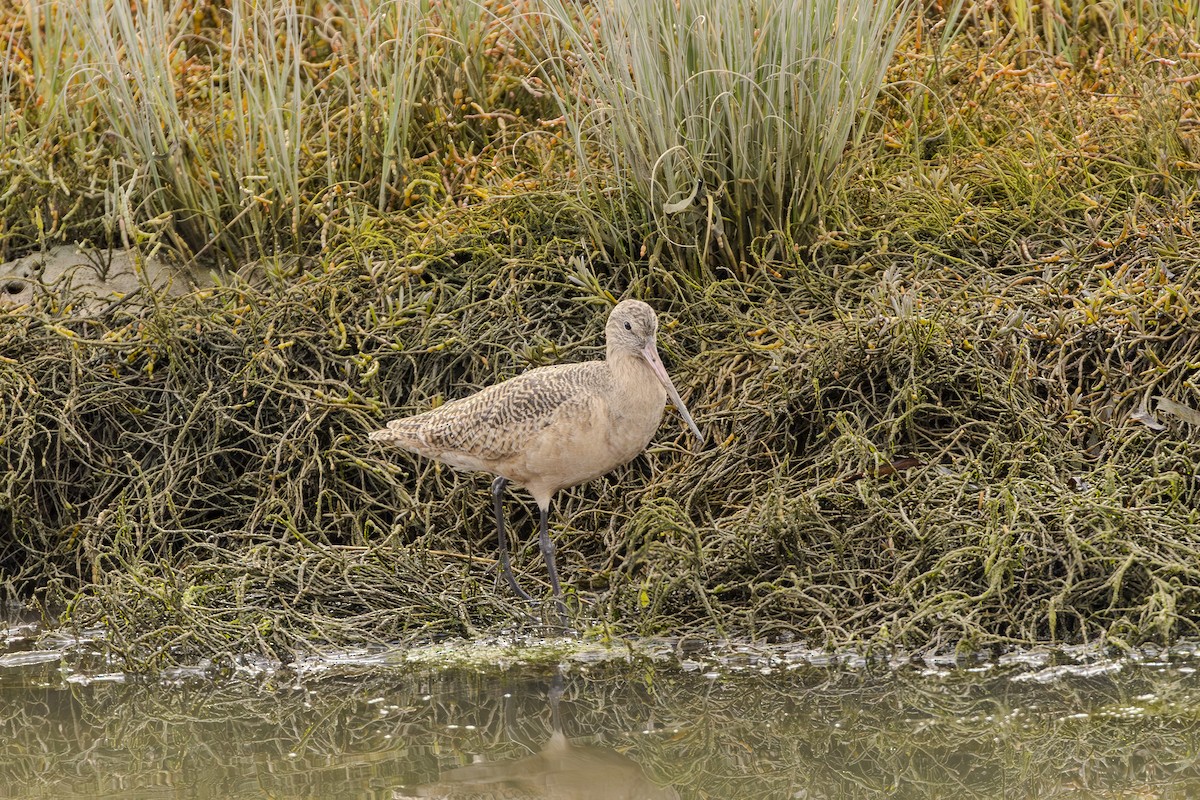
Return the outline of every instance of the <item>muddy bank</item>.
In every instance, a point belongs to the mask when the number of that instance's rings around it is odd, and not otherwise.
[[[0,264],[0,303],[12,308],[26,306],[33,302],[35,295],[50,292],[72,298],[79,313],[97,312],[121,301],[140,306],[152,300],[153,296],[177,297],[200,288],[213,286],[214,273],[206,269],[177,267],[160,258],[123,250],[101,251],[73,246],[60,246]]]

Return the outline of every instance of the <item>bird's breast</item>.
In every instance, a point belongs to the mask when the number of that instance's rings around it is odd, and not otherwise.
[[[664,412],[666,395],[662,386],[655,381],[650,385],[642,384],[628,388],[617,396],[614,402],[609,402],[606,429],[606,441],[617,465],[633,459],[646,448],[660,424]]]
[[[665,405],[665,390],[655,381],[654,386],[614,384],[608,389],[589,395],[586,401],[563,410],[552,425],[531,438],[519,456],[511,461],[502,473],[538,497],[547,497],[554,492],[592,480],[631,460],[644,450],[661,421]]]

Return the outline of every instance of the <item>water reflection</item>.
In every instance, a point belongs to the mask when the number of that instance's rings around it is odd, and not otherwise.
[[[555,672],[548,695],[553,732],[549,740],[533,755],[504,761],[482,762],[449,770],[433,784],[395,792],[396,800],[415,798],[441,798],[445,800],[469,800],[489,798],[532,800],[678,800],[679,794],[672,788],[657,786],[633,759],[610,748],[569,742],[562,727],[561,704],[566,682],[561,669]]]
[[[287,669],[264,663],[180,670],[150,681],[122,675],[76,651],[57,663],[46,654],[57,649],[43,640],[19,642],[0,655],[0,798],[52,797],[191,798],[614,798],[849,798],[1200,797],[1200,658],[1185,649],[1114,660],[1097,653],[1063,651],[1015,654],[964,663],[913,660],[891,663],[779,651],[645,659],[567,657],[560,676],[543,668],[494,665],[485,669],[430,670],[381,653],[330,658]]]
[[[673,788],[655,785],[635,761],[611,749],[589,745],[571,744],[562,732],[556,732],[537,754],[509,761],[475,764],[450,770],[435,783],[417,788],[410,794],[402,790],[395,794],[397,800],[412,798],[440,798],[462,800],[469,798],[521,798],[553,800],[676,800],[680,796]]]

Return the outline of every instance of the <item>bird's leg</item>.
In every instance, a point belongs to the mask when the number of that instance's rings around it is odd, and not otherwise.
[[[564,677],[561,665],[556,669],[548,694],[548,698],[551,709],[551,715],[552,731],[556,733],[564,733],[560,709],[560,702],[565,693]]]
[[[539,543],[541,551],[546,562],[552,590],[561,624],[565,629],[568,625],[567,617],[557,572],[555,557],[555,547],[549,536],[547,523],[548,507],[542,507],[539,503]]]
[[[506,478],[498,476],[493,483],[492,488],[497,529],[500,564],[505,578],[515,593],[524,600],[533,603],[533,598],[519,586],[511,570],[509,559],[507,538],[504,521],[502,502],[504,490],[508,482]]]

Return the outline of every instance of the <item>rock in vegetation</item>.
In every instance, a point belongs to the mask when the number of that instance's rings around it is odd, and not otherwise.
[[[145,256],[129,250],[91,250],[70,246],[60,246],[47,251],[26,256],[0,265],[0,305],[21,306],[30,304],[39,291],[52,290],[69,293],[80,301],[74,308],[78,313],[92,313],[123,299],[135,300],[146,287],[174,296],[185,294],[200,286],[212,284],[211,274],[204,270],[185,270],[174,267],[154,256]]]

